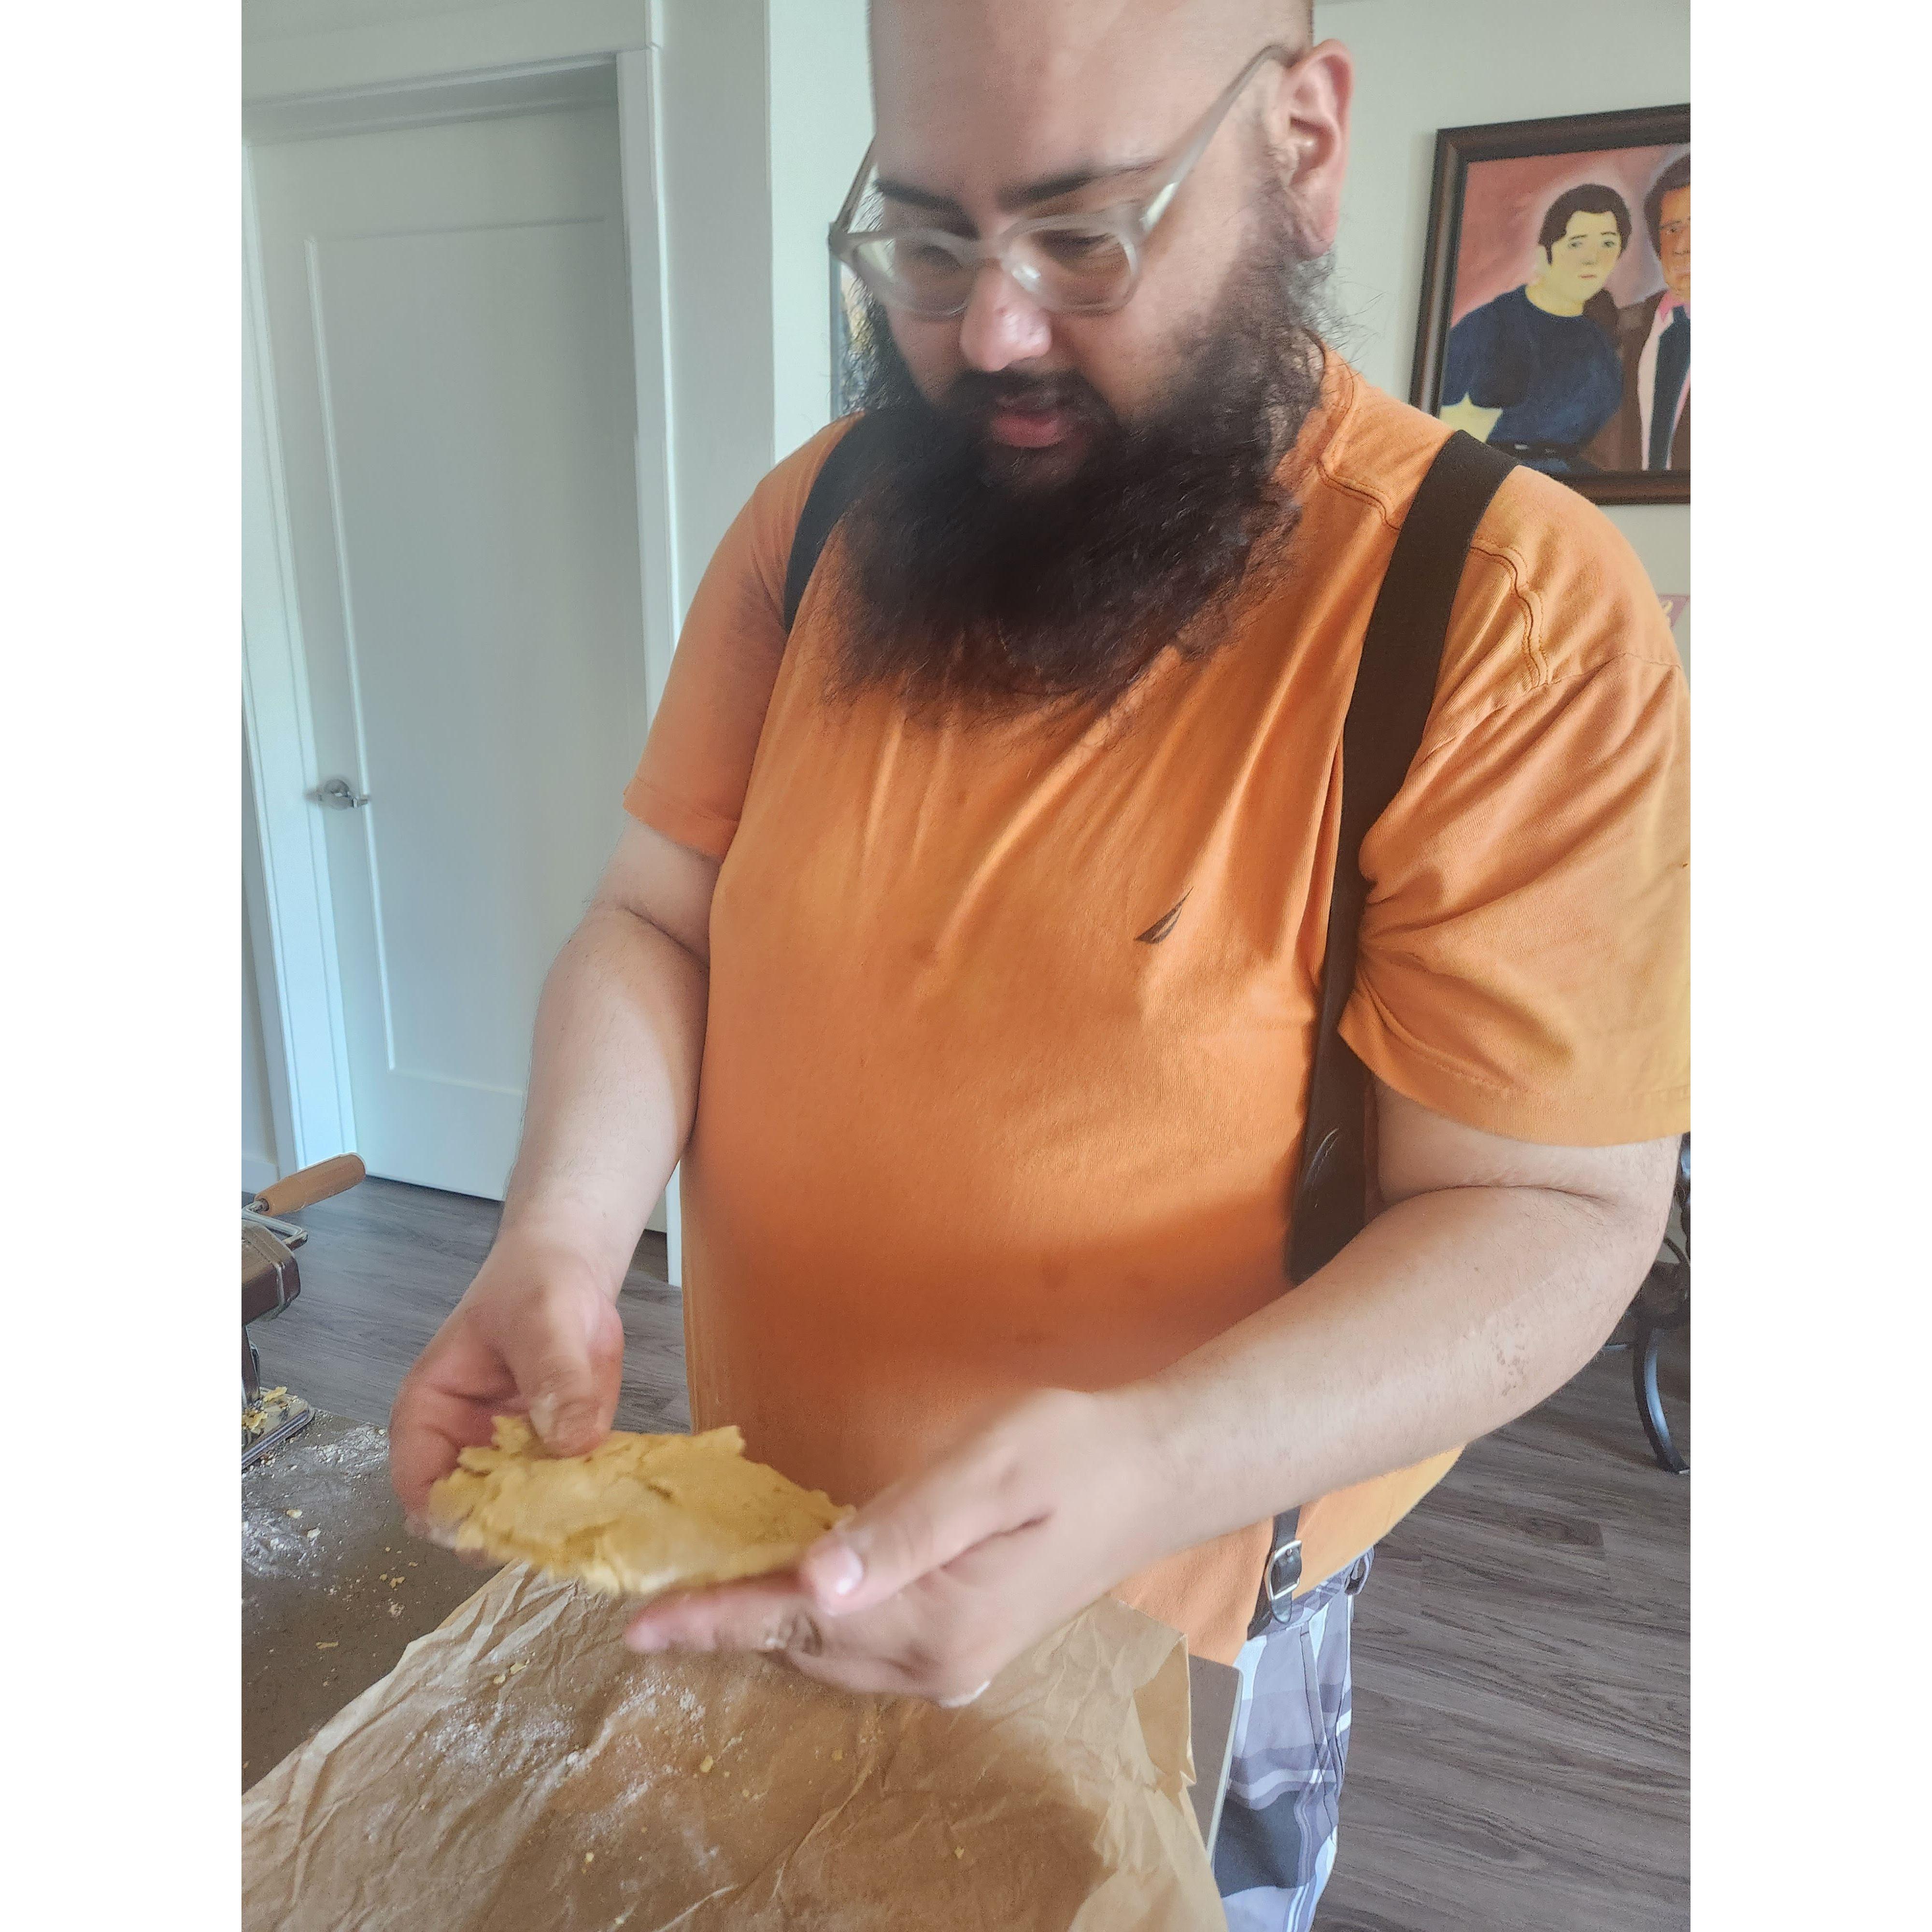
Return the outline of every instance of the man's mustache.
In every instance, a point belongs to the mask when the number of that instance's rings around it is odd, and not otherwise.
[[[969,370],[953,380],[938,406],[943,414],[973,431],[984,432],[994,415],[1006,410],[1042,412],[1061,410],[1082,424],[1096,429],[1112,429],[1117,423],[1113,410],[1084,378],[1072,372],[1027,374]]]

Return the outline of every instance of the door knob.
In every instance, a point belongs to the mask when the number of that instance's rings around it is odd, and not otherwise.
[[[337,776],[323,782],[316,795],[319,803],[330,808],[339,810],[352,810],[370,802],[369,794],[357,793],[348,781]]]

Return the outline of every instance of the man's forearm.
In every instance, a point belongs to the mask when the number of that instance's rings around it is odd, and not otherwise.
[[[1512,1419],[1559,1388],[1602,1343],[1655,1252],[1655,1228],[1643,1214],[1539,1187],[1458,1187],[1415,1195],[1385,1211],[1318,1274],[1156,1377],[1121,1394],[1146,1412],[1172,1522],[1168,1545],[1177,1549],[1458,1446]]]
[[[652,1206],[679,1160],[693,1118],[708,994],[705,964],[657,927],[623,908],[602,903],[593,906],[562,950],[547,979],[538,1009],[523,1138],[505,1204],[502,1233],[557,1239],[582,1252],[620,1282]]]

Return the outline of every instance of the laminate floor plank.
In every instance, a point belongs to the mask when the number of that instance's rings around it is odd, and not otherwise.
[[[1380,1694],[1406,1706],[1473,1723],[1498,1720],[1504,1713],[1522,1733],[1576,1754],[1612,1744],[1628,1765],[1646,1766],[1674,1781],[1682,1778],[1681,1752],[1674,1741],[1685,1726],[1688,1688],[1648,1689],[1609,1685],[1566,1660],[1539,1666],[1527,1682],[1520,1664],[1495,1658],[1478,1660],[1466,1633],[1446,1637],[1432,1629],[1430,1618],[1390,1613],[1385,1607],[1380,1619],[1384,1654],[1374,1664],[1374,1681]]]
[[[1668,1932],[1688,1924],[1688,1483],[1657,1468],[1637,1420],[1628,1353],[1603,1354],[1540,1408],[1467,1450],[1449,1476],[1384,1542],[1355,1614],[1354,1717],[1337,1864],[1316,1922],[1319,1932]],[[500,1214],[496,1204],[374,1180],[296,1217],[312,1234],[298,1254],[302,1293],[286,1316],[254,1331],[266,1377],[350,1420],[384,1423],[402,1375],[462,1293],[485,1256]],[[662,1238],[646,1236],[620,1300],[627,1342],[620,1426],[686,1430],[681,1296],[666,1282]],[[1668,1337],[1659,1370],[1666,1410],[1681,1448],[1690,1454],[1688,1336]]]

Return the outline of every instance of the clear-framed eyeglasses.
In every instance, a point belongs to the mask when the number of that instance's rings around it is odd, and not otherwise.
[[[940,227],[898,224],[856,229],[852,225],[862,205],[880,202],[870,146],[829,234],[830,249],[884,302],[920,316],[939,320],[964,313],[981,268],[993,262],[1035,302],[1054,313],[1108,314],[1125,304],[1138,281],[1147,242],[1240,94],[1257,73],[1274,62],[1292,68],[1303,56],[1276,43],[1256,52],[1169,156],[1150,165],[1154,182],[1144,194],[1100,208],[1022,219],[988,242]]]

